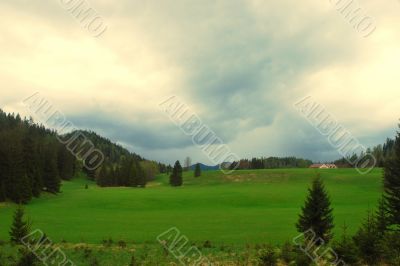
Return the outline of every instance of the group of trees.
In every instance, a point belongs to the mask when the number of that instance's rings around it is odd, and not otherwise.
[[[358,161],[363,161],[363,158],[366,158],[368,154],[372,155],[376,160],[375,163],[372,159],[369,166],[374,163],[376,167],[384,167],[386,162],[393,157],[395,150],[395,140],[388,138],[383,145],[380,144],[372,148],[365,149],[367,150],[359,154],[353,154],[346,158],[342,158],[333,162],[339,167],[356,167],[357,164],[360,165],[362,164]]]
[[[385,154],[384,167],[384,191],[376,211],[369,211],[365,220],[357,232],[353,237],[348,237],[345,231],[340,241],[333,245],[338,256],[347,264],[352,265],[361,262],[368,265],[400,265],[400,133],[399,131],[395,140],[391,143],[390,154]],[[334,226],[333,220],[332,209],[330,205],[330,200],[322,182],[321,178],[317,177],[314,181],[296,226],[299,232],[305,232],[312,229],[312,239],[306,239],[306,241],[314,240],[317,249],[320,245],[329,243],[333,237],[332,230]]]
[[[98,185],[102,187],[120,186],[137,187],[146,187],[147,179],[145,171],[140,162],[131,157],[124,157],[119,164],[113,164],[108,161],[103,164],[99,172],[96,176],[96,180]]]
[[[150,161],[145,159],[139,155],[131,152],[119,145],[112,142],[108,139],[101,136],[91,131],[78,131],[83,135],[92,143],[95,148],[101,151],[104,156],[104,160],[100,167],[96,169],[90,170],[83,168],[83,170],[89,178],[97,183],[101,187],[125,186],[132,187],[145,187],[147,182],[154,179],[157,174],[161,172],[167,172],[170,167],[154,161]],[[75,130],[68,135],[78,134]]]
[[[300,158],[292,157],[285,157],[281,158],[277,157],[271,157],[265,158],[264,156],[260,158],[252,158],[251,160],[243,159],[238,162],[233,162],[230,167],[232,169],[236,169],[240,170],[245,169],[263,169],[284,168],[305,168],[309,167],[312,163],[312,161]]]
[[[176,161],[172,170],[172,172],[169,177],[169,181],[171,186],[182,186],[183,184],[183,169],[179,161]],[[201,168],[200,163],[197,163],[195,166],[194,172],[194,177],[196,177],[196,178],[201,176]]]
[[[0,201],[10,200],[19,203],[26,204],[34,197],[39,197],[42,191],[57,193],[60,191],[61,178],[67,180],[72,178],[77,168],[75,157],[62,145],[58,142],[56,133],[47,129],[43,126],[34,123],[32,119],[21,119],[20,115],[7,114],[0,109]]]
[[[79,171],[85,172],[89,179],[97,182],[99,186],[120,186],[145,187],[147,181],[152,180],[158,173],[171,171],[172,167],[157,162],[146,160],[140,156],[127,150],[119,145],[115,144],[91,131],[74,131],[62,136],[57,135],[57,132],[47,129],[42,125],[34,123],[32,119],[23,119],[18,115],[5,113],[0,109],[0,202],[10,200],[19,203],[26,204],[34,197],[39,197],[42,191],[53,193],[60,193],[61,180],[69,180]],[[74,144],[80,149],[85,150],[85,144],[89,143],[103,153],[105,159],[101,166],[96,169],[87,170],[68,148],[68,146],[61,143],[58,139],[73,139],[77,135],[83,135],[84,139],[77,139]]]

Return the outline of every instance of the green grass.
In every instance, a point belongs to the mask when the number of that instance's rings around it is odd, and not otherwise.
[[[349,228],[350,232],[354,232],[366,214],[367,210],[375,206],[381,192],[382,169],[375,169],[367,175],[360,175],[353,169],[333,169],[325,170],[303,169],[278,169],[266,170],[237,171],[229,175],[225,175],[218,171],[204,172],[200,178],[195,179],[192,173],[185,173],[184,187],[176,188],[169,187],[167,175],[161,175],[145,189],[123,188],[99,188],[81,177],[69,182],[64,182],[61,195],[56,196],[46,195],[32,201],[26,208],[34,229],[42,229],[55,243],[64,240],[70,243],[86,243],[99,244],[102,240],[110,237],[115,241],[121,240],[139,244],[156,242],[156,237],[171,227],[176,227],[193,242],[203,242],[208,240],[216,244],[242,245],[260,243],[281,243],[298,235],[294,226],[312,178],[319,172],[324,180],[333,204],[336,227],[335,231],[338,236],[345,221]],[[3,203],[0,207],[0,239],[8,240],[8,233],[15,205]],[[83,188],[87,182],[90,189]]]

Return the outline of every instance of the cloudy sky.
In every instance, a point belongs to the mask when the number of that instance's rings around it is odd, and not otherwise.
[[[365,0],[356,2],[346,11],[339,8],[350,1],[330,0],[278,0],[156,0],[141,1],[131,0],[98,0],[84,1],[81,6],[95,10],[99,18],[87,29],[87,22],[71,7],[84,0],[1,0],[0,7],[1,22],[0,27],[0,77],[2,85],[0,92],[0,106],[4,111],[31,115],[21,101],[36,91],[46,97],[78,127],[93,130],[148,158],[168,162],[190,156],[196,161],[209,163],[207,157],[160,110],[158,104],[173,94],[178,96],[240,157],[263,156],[302,156],[318,161],[334,159],[340,155],[329,144],[325,137],[320,135],[293,106],[296,101],[308,95],[312,96],[365,146],[375,145],[394,135],[400,114],[400,15],[400,2],[395,0],[381,1]],[[352,21],[345,13],[360,8],[359,15]]]

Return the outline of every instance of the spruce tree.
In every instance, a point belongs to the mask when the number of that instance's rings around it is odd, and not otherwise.
[[[25,165],[26,174],[30,184],[33,196],[38,197],[40,194],[42,186],[42,182],[40,172],[40,167],[38,150],[35,143],[34,132],[31,127],[26,134],[23,141],[23,150]]]
[[[336,242],[333,246],[333,248],[340,260],[343,260],[346,264],[351,265],[355,265],[358,261],[358,251],[353,239],[347,235],[347,228],[348,228],[346,224],[344,224],[343,227],[343,232],[340,241]]]
[[[318,239],[322,239],[325,243],[329,243],[333,236],[332,229],[334,228],[332,211],[330,200],[323,183],[319,175],[318,175],[316,179],[313,181],[312,186],[309,190],[309,194],[306,200],[304,207],[302,207],[302,214],[300,214],[298,223],[296,224],[298,231],[302,233],[312,229],[315,234],[316,240],[316,245],[320,245],[324,243]]]
[[[395,230],[400,231],[400,132],[398,132],[395,142],[394,147],[394,153],[392,157],[387,159],[384,170],[384,196],[386,203],[387,207],[387,211],[389,215],[391,229]]]
[[[108,168],[106,164],[104,162],[103,164],[98,175],[96,179],[97,185],[101,187],[106,187],[108,184]]]
[[[194,176],[196,177],[200,177],[201,175],[201,168],[199,163],[197,163],[195,167]]]
[[[53,145],[49,145],[46,147],[45,154],[45,160],[43,172],[43,182],[45,187],[47,191],[53,193],[57,193],[60,191],[61,181],[58,174],[57,161],[57,153]]]
[[[172,173],[170,176],[170,182],[171,186],[182,186],[183,182],[182,177],[182,166],[181,166],[179,161],[176,161],[176,162],[173,168]]]
[[[30,228],[29,222],[24,220],[24,215],[25,215],[23,207],[19,205],[16,210],[13,217],[13,220],[10,232],[9,231],[10,237],[10,241],[15,244],[20,244],[22,238],[28,235]]]
[[[376,225],[377,232],[383,237],[385,233],[386,232],[387,232],[389,225],[389,218],[386,204],[385,199],[381,198],[379,202],[378,208],[374,216]]]
[[[381,240],[381,236],[378,231],[376,224],[376,220],[373,214],[368,210],[367,217],[357,232],[353,239],[359,251],[359,254],[363,261],[368,265],[377,265],[380,260],[382,255]]]

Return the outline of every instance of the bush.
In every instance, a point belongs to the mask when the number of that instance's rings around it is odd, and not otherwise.
[[[127,244],[124,240],[120,240],[119,242],[118,240],[118,246],[121,248],[126,248]]]
[[[280,256],[283,262],[289,265],[291,263],[296,260],[296,254],[295,250],[296,248],[289,242],[285,242],[287,243],[284,243],[281,249],[281,251]]]
[[[260,264],[260,265],[265,266],[273,266],[277,265],[277,262],[278,258],[277,254],[272,246],[268,246],[263,250],[261,250],[261,254],[259,258]]]
[[[383,239],[381,244],[383,253],[383,258],[385,262],[389,265],[400,265],[400,232],[390,232],[386,233]]]

